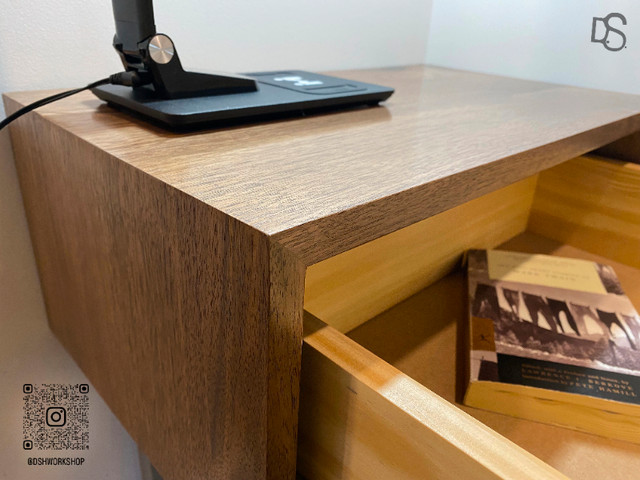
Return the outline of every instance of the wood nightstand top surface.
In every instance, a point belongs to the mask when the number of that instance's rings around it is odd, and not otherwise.
[[[640,97],[431,67],[413,67],[337,72],[339,76],[395,87],[396,92],[383,106],[221,129],[174,134],[111,108],[87,92],[38,110],[37,114],[96,147],[272,237],[300,254],[310,264],[526,177],[531,174],[640,130]],[[45,92],[21,92],[8,95],[10,109],[42,97]]]

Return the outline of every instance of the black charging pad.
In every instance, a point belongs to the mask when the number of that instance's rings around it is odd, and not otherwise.
[[[364,105],[375,105],[385,100],[395,91],[391,88],[302,71],[280,71],[246,74],[258,81],[258,90],[253,92],[175,99],[158,99],[152,87],[134,88],[114,85],[107,85],[94,88],[92,92],[100,99],[151,118],[170,128],[193,127],[209,124],[218,125],[227,121],[254,121],[275,116],[292,115],[303,115],[335,108]]]

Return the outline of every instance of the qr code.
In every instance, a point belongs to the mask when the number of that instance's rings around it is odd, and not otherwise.
[[[68,385],[64,384],[23,384],[24,401],[23,412],[23,449],[28,450],[89,450],[89,386],[85,384]]]

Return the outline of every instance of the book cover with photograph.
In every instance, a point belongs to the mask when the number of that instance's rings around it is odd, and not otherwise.
[[[559,425],[640,444],[640,318],[631,302],[625,294],[612,267],[585,260],[497,250],[470,250],[467,255],[469,298],[469,359],[468,384],[464,399],[464,404],[537,421]]]

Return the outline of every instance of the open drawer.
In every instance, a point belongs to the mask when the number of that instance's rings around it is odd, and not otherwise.
[[[310,267],[307,272],[305,296],[305,318],[299,434],[298,471],[308,479],[339,479],[498,478],[521,479],[563,478],[628,479],[640,474],[640,445],[605,439],[594,435],[466,407],[458,403],[464,386],[460,384],[466,349],[457,331],[467,323],[467,291],[459,260],[467,248],[499,248],[590,259],[613,265],[631,302],[640,310],[640,166],[588,155],[573,160]]]

